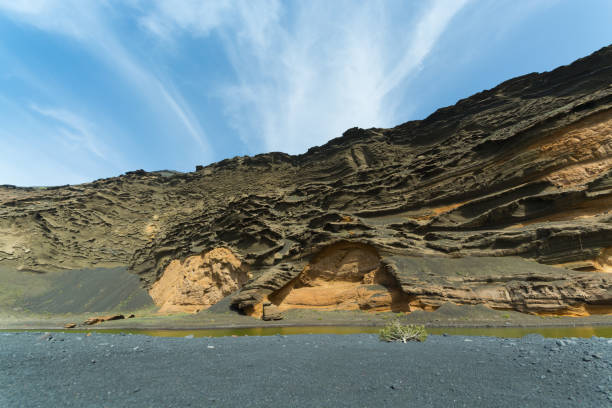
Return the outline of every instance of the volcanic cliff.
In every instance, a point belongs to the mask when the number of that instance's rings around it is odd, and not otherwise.
[[[518,77],[439,110],[423,120],[408,122],[391,129],[349,129],[340,137],[297,157],[278,152],[223,160],[190,173],[137,171],[87,184],[47,188],[0,187],[0,266],[11,273],[52,275],[69,269],[98,271],[120,268],[127,274],[140,275],[141,284],[164,311],[198,311],[230,295],[235,310],[261,317],[267,306],[275,311],[298,308],[394,311],[433,310],[448,301],[458,304],[484,304],[493,308],[541,314],[582,315],[612,312],[612,59],[612,45],[589,56],[552,71]]]

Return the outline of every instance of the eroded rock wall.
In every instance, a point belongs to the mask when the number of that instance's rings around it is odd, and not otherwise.
[[[280,311],[303,308],[313,309],[334,310],[400,311],[410,311],[410,306],[400,290],[398,283],[385,269],[375,248],[371,246],[358,243],[346,242],[341,242],[325,248],[305,267],[299,275],[286,285],[270,294],[267,299],[278,307]]]
[[[572,271],[539,264],[517,257],[465,257],[461,258],[379,255],[375,248],[358,243],[341,242],[322,249],[302,271],[290,280],[267,282],[255,280],[246,285],[242,293],[233,300],[249,314],[259,317],[262,312],[262,304],[270,302],[282,311],[301,308],[331,310],[351,310],[409,312],[417,310],[434,310],[447,302],[463,305],[482,304],[496,310],[512,310],[542,315],[586,316],[592,314],[612,314],[612,274]]]
[[[170,262],[159,279],[152,286],[149,293],[156,305],[160,307],[159,313],[182,312],[197,312],[207,308],[239,289],[248,281],[249,275],[242,263],[228,248],[216,248],[205,253],[189,257],[183,261],[175,260]]]
[[[139,171],[82,185],[51,188],[0,187],[0,264],[24,270],[43,272],[67,268],[128,266],[150,289],[170,271],[182,269],[205,251],[221,247],[231,250],[254,275],[233,302],[243,312],[254,308],[289,283],[309,276],[303,269],[317,264],[313,257],[337,242],[349,242],[375,249],[382,263],[397,263],[402,293],[419,298],[420,306],[411,299],[410,307],[433,307],[444,297],[458,303],[480,303],[538,313],[575,313],[570,310],[607,310],[612,236],[612,45],[555,71],[515,78],[437,111],[425,119],[408,122],[391,129],[350,129],[338,138],[298,156],[276,153],[228,159],[187,173]],[[304,305],[332,285],[357,284],[345,280],[317,278],[294,288],[283,307]],[[452,263],[431,272],[443,285],[417,278],[419,271],[397,260],[444,259]],[[453,276],[456,259],[488,259],[489,278],[469,281],[469,275],[479,273],[478,267],[467,268],[465,281]],[[335,288],[313,307],[361,307],[352,291],[345,293]],[[495,261],[509,257],[524,258],[523,274],[507,268],[494,275]],[[546,277],[547,286],[536,287],[530,273],[540,272],[541,263],[556,266]],[[359,291],[368,286],[361,281]],[[581,290],[570,294],[573,286]]]

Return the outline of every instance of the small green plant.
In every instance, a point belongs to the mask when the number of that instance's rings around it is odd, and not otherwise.
[[[423,342],[427,337],[427,333],[424,326],[420,325],[403,325],[397,318],[389,323],[379,331],[379,338],[381,341],[394,342],[401,342],[406,343],[409,341],[416,341]]]

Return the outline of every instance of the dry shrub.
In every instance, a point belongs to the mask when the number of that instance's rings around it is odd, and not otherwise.
[[[394,342],[401,342],[406,343],[409,341],[416,341],[423,342],[427,337],[427,333],[424,326],[420,325],[405,325],[396,319],[386,325],[379,333],[379,337],[381,341]]]

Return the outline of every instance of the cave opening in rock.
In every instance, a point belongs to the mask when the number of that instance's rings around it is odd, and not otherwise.
[[[403,293],[396,280],[386,269],[376,249],[371,245],[349,242],[340,242],[326,247],[319,252],[295,279],[282,288],[268,296],[268,300],[282,311],[293,309],[347,310],[409,312],[410,308],[408,296]]]

